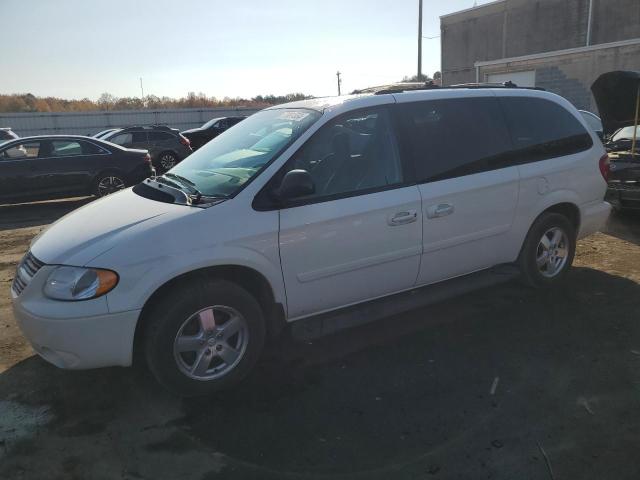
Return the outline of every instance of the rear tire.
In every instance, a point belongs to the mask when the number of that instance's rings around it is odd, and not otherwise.
[[[193,282],[180,284],[167,295],[159,299],[145,314],[147,320],[143,343],[148,366],[158,381],[166,388],[180,396],[206,395],[232,387],[244,379],[258,360],[263,350],[265,338],[265,323],[260,305],[252,295],[236,284],[220,279],[201,280],[196,278]]]
[[[161,172],[164,173],[174,167],[178,163],[178,159],[174,152],[166,151],[161,153],[158,157],[158,166]]]
[[[575,254],[576,240],[576,233],[574,225],[563,215],[551,212],[547,212],[539,216],[530,228],[522,248],[518,261],[524,283],[535,288],[546,288],[562,282],[570,269]]]
[[[102,197],[123,189],[127,187],[123,176],[117,172],[103,172],[96,177],[94,184],[92,193],[97,197]]]

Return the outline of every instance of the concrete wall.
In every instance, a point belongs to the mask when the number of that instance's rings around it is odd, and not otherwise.
[[[445,85],[475,81],[474,62],[494,60],[586,46],[589,0],[505,0],[441,17],[442,61],[443,80]],[[640,38],[640,0],[593,0],[593,15],[591,44],[604,43],[635,38]]]
[[[536,85],[566,98],[574,104],[577,108],[597,112],[595,101],[591,95],[590,86],[601,73],[614,70],[640,70],[640,44],[624,46],[556,56],[539,59],[519,61],[480,67],[480,80],[485,81],[487,75],[494,73],[499,73],[536,70]]]
[[[251,115],[258,110],[243,108],[211,108],[209,109],[183,109],[149,110],[102,111],[86,112],[38,113],[0,113],[0,127],[11,127],[19,136],[62,134],[92,135],[104,129],[137,125],[161,124],[184,130],[196,127],[215,117]]]

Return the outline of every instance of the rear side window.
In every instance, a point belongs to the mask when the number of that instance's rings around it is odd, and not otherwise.
[[[556,103],[545,99],[526,97],[500,97],[500,101],[503,107],[515,150],[514,160],[518,163],[524,163],[568,155],[589,149],[593,144],[591,137],[580,122],[568,110]]]
[[[507,166],[511,149],[510,139],[498,101],[493,97],[479,97],[436,100],[398,105],[404,138],[403,144],[407,154],[414,162],[417,182],[434,181],[471,174]]]
[[[164,132],[161,132],[153,131],[148,133],[149,141],[155,142],[160,141],[165,141],[170,140],[175,137],[174,136],[168,133]]]
[[[145,132],[132,132],[132,143],[146,143],[147,141],[147,133]]]
[[[104,154],[109,153],[109,152],[102,148],[92,143],[88,142],[80,142],[82,149],[83,154],[88,155],[100,154]]]
[[[132,134],[130,133],[121,133],[110,138],[107,140],[115,144],[121,145],[122,146],[127,145],[132,143]]]

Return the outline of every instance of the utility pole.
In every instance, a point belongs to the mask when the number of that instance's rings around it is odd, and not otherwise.
[[[423,0],[419,0],[419,10],[418,33],[418,82],[422,79],[422,23],[423,13]]]
[[[340,75],[341,77],[341,72],[337,71],[336,76],[337,74],[337,78],[338,96],[342,95],[341,94],[341,80]]]
[[[142,99],[144,102],[144,93],[142,77],[140,77],[140,84]]]

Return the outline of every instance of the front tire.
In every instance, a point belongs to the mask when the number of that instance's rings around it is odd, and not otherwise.
[[[518,262],[522,274],[522,278],[525,283],[535,288],[544,288],[560,283],[566,276],[574,259],[576,244],[576,233],[574,225],[563,215],[551,212],[547,212],[538,217],[530,229],[525,240]]]
[[[148,366],[158,381],[168,389],[181,396],[205,395],[229,388],[238,383],[248,374],[260,357],[265,342],[265,323],[260,305],[254,297],[238,285],[224,280],[212,279],[204,282],[197,280],[192,283],[179,285],[170,294],[159,299],[145,315],[147,321],[144,342],[145,353]]]

